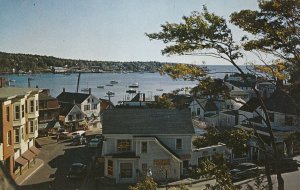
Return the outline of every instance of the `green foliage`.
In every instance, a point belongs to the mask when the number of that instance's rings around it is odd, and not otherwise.
[[[169,100],[166,96],[161,96],[163,97],[159,97],[157,100],[157,101],[149,103],[147,103],[147,107],[151,108],[164,109],[175,109],[175,107],[174,103],[171,102],[170,99]]]
[[[139,182],[134,186],[130,186],[129,189],[130,190],[156,190],[157,188],[157,183],[153,180],[154,179],[150,177],[146,177],[143,181]]]
[[[300,1],[295,0],[291,0],[277,1],[271,0],[273,1],[260,1],[259,6],[259,10],[243,10],[239,12],[236,12],[231,15],[231,22],[256,37],[249,40],[246,39],[244,44],[245,50],[257,50],[269,53],[289,61],[294,58],[299,57],[299,53],[300,35],[299,37],[300,30],[299,25],[300,27]],[[298,66],[300,64],[299,59],[297,61]]]
[[[176,79],[193,80],[199,80],[206,75],[204,71],[200,66],[194,65],[180,64],[170,65],[166,64],[159,70],[160,74],[165,74],[169,75],[172,79]]]
[[[190,55],[188,54],[209,56],[231,60],[235,60],[241,57],[240,48],[233,40],[231,31],[228,27],[225,19],[212,13],[208,12],[206,7],[204,5],[202,14],[198,12],[194,12],[189,16],[183,16],[183,23],[175,24],[177,23],[168,23],[161,25],[162,31],[158,33],[146,34],[150,39],[161,40],[165,43],[170,45],[166,46],[162,52],[163,54],[167,54],[169,55],[174,54],[185,55],[183,54]],[[209,50],[206,52],[201,52],[201,50]]]
[[[76,67],[82,69],[91,69],[92,66],[97,66],[101,69],[105,71],[110,71],[114,70],[118,71],[122,70],[127,71],[144,71],[155,72],[159,70],[165,63],[155,62],[123,62],[101,61],[93,61],[81,60],[63,59],[57,58],[50,56],[45,56],[25,54],[18,54],[6,53],[0,52],[0,72],[11,73],[14,67],[18,72],[20,70],[28,72],[30,70],[33,72],[38,72],[43,71],[43,72],[51,66],[62,67],[66,65],[70,68],[71,67]],[[173,65],[172,63],[168,63],[168,65]],[[48,72],[52,72],[49,69]]]
[[[207,173],[211,174],[215,176],[216,182],[214,185],[208,184],[206,184],[205,190],[235,190],[239,189],[238,187],[233,184],[229,170],[224,161],[222,162],[219,161],[218,163],[208,160],[204,160],[206,161],[201,162],[200,169],[199,171],[203,174],[207,174]],[[223,158],[221,157],[220,157],[221,159]]]

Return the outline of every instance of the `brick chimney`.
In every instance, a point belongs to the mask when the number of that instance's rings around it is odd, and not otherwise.
[[[65,88],[63,88],[63,92],[65,92]]]

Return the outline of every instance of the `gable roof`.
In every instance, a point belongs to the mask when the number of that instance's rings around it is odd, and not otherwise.
[[[159,134],[194,134],[194,130],[192,122],[190,113],[188,109],[180,110],[156,109],[112,109],[108,110],[105,110],[103,114],[103,134]]]
[[[80,93],[67,92],[63,92],[57,96],[57,98],[59,102],[72,103],[75,101],[76,104],[80,104],[90,96],[90,94]]]
[[[250,112],[254,112],[260,105],[260,102],[258,98],[254,97],[255,98],[252,98],[245,104],[241,107],[240,108],[239,110]]]
[[[297,107],[295,102],[288,94],[283,91],[279,89],[276,89],[272,95],[267,99],[265,104],[267,109],[267,110],[282,113],[289,114],[293,114],[293,115],[297,114],[298,110],[298,107]]]
[[[73,109],[74,105],[75,106],[79,107],[78,106],[72,103],[60,103],[61,108],[60,111],[59,115],[63,116],[67,116],[69,112]]]

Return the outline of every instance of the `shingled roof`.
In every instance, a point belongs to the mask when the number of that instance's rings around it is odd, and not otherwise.
[[[57,96],[58,101],[61,102],[66,102],[73,103],[75,101],[76,104],[80,104],[90,96],[90,94],[80,93],[67,92],[63,92]]]
[[[189,110],[186,109],[182,110],[155,109],[112,109],[110,110],[105,110],[103,117],[103,134],[159,134],[194,134],[194,130]]]
[[[254,97],[255,98],[252,98],[245,104],[241,107],[240,108],[239,110],[250,112],[254,112],[260,105],[260,102],[258,98]]]
[[[288,94],[283,91],[279,89],[278,89],[274,91],[274,92],[266,101],[265,105],[266,105],[267,110],[282,113],[295,115],[298,111],[298,107],[297,107],[295,102]]]
[[[60,105],[61,107],[59,115],[63,116],[67,116],[68,114],[72,109],[75,105],[76,104],[70,103],[61,103]]]

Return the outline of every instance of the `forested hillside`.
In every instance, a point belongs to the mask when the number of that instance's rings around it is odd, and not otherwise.
[[[27,71],[38,72],[44,72],[51,71],[50,66],[62,67],[67,66],[68,68],[75,67],[82,69],[90,69],[94,66],[99,66],[99,69],[106,71],[110,71],[114,70],[117,71],[121,70],[126,71],[147,71],[151,72],[158,71],[156,70],[166,63],[156,62],[123,62],[101,61],[92,61],[84,60],[64,59],[58,58],[51,56],[45,56],[25,54],[16,54],[0,52],[0,66],[1,64],[0,71],[2,73],[11,73],[14,68],[16,72],[21,71],[29,72]]]

